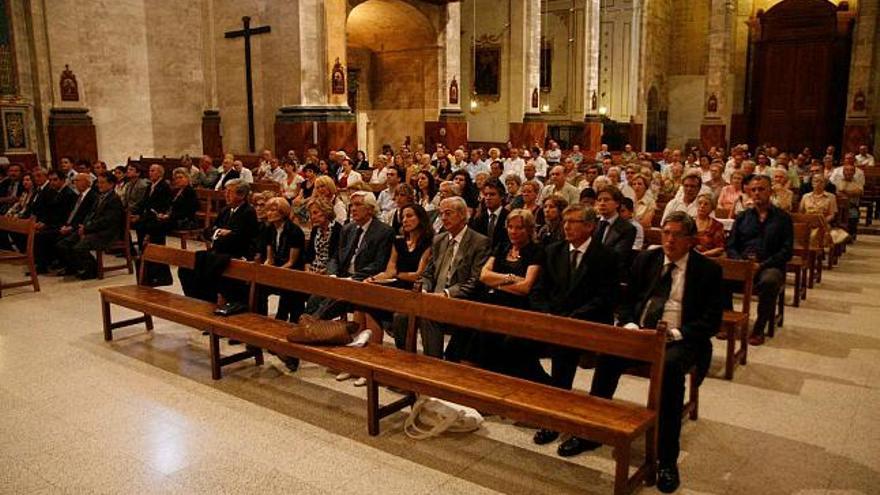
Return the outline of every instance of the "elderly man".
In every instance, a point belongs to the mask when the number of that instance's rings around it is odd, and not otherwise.
[[[683,179],[681,188],[683,193],[681,198],[675,197],[667,203],[661,222],[671,213],[677,211],[684,211],[692,217],[696,217],[698,207],[696,199],[701,190],[702,182],[700,175],[692,172]]]
[[[432,256],[422,275],[423,291],[443,297],[467,299],[474,299],[478,293],[480,272],[489,255],[490,244],[488,239],[467,226],[469,213],[467,205],[461,197],[454,197],[441,200],[438,211],[445,231],[433,237]],[[463,357],[473,332],[451,326],[423,320],[419,325],[425,355],[457,362]],[[452,337],[445,352],[443,346],[445,333],[451,333]]]
[[[592,208],[579,204],[568,205],[563,214],[563,227],[565,239],[547,246],[545,260],[538,279],[530,294],[531,303],[534,310],[560,316],[602,323],[611,324],[618,291],[618,265],[616,255],[594,239],[597,217]],[[553,346],[551,350],[552,365],[551,376],[547,377],[539,362],[540,348],[535,347],[533,355],[521,361],[530,368],[520,375],[564,389],[572,388],[581,352],[575,349]],[[571,437],[558,447],[559,456],[572,456],[584,451],[590,445],[587,441],[577,437]],[[541,429],[534,436],[534,443],[541,445],[554,441],[560,435],[556,431]]]
[[[239,178],[243,181],[248,184],[252,184],[254,181],[254,177],[252,171],[248,168],[244,166],[242,160],[233,160],[233,167],[239,174]]]
[[[139,168],[133,164],[129,164],[126,169],[126,182],[124,186],[121,198],[124,206],[128,211],[139,211],[142,202],[149,186],[150,182],[146,179],[141,178],[141,173]]]
[[[686,374],[696,364],[700,377],[704,376],[709,367],[712,353],[711,337],[719,330],[723,310],[722,273],[721,267],[692,249],[695,244],[696,222],[684,212],[673,212],[664,221],[662,228],[662,249],[648,250],[641,253],[633,263],[626,296],[620,305],[618,318],[621,325],[629,329],[656,328],[660,321],[666,322],[668,327],[667,343],[658,425],[658,451],[659,465],[657,487],[663,493],[673,493],[680,484],[677,463]],[[622,373],[638,363],[623,358],[608,355],[600,356],[591,387],[591,395],[612,399]],[[589,442],[587,447],[598,447],[595,443]]]
[[[229,181],[240,178],[240,173],[234,169],[234,159],[232,154],[225,154],[222,164],[222,169],[219,174],[219,176],[214,186],[214,189],[219,191],[224,189]]]
[[[132,223],[137,233],[137,247],[142,250],[145,237],[148,233],[152,235],[151,242],[158,244],[165,244],[164,230],[151,228],[157,221],[157,215],[168,213],[172,200],[171,188],[165,179],[165,171],[163,166],[159,164],[152,164],[149,169],[149,184],[148,189],[137,210],[132,211]]]
[[[633,149],[632,144],[626,143],[624,147],[624,151],[621,154],[621,159],[625,164],[637,161],[638,155]]]
[[[23,190],[22,181],[21,182],[22,169],[21,165],[14,163],[7,168],[7,176],[0,181],[0,214],[5,213],[18,199]]]
[[[279,183],[279,184],[285,182],[287,179],[287,174],[284,169],[280,165],[279,159],[274,158],[269,161],[270,166],[268,171],[263,175],[263,180],[270,180]]]
[[[210,189],[214,188],[219,177],[219,172],[213,164],[213,159],[207,155],[203,155],[200,160],[198,173],[192,175],[191,180],[194,187],[201,187]]]
[[[97,190],[99,195],[96,200],[94,207],[78,228],[59,241],[56,246],[57,252],[65,267],[65,275],[75,275],[82,280],[97,278],[97,263],[90,251],[98,249],[104,249],[121,236],[124,223],[125,211],[120,198],[114,191],[116,177],[111,174],[100,174],[97,179]]]
[[[568,204],[573,204],[578,202],[579,198],[579,192],[578,188],[570,184],[566,179],[566,174],[563,166],[557,165],[551,169],[549,178],[547,184],[541,191],[540,202],[554,194],[558,194],[565,198]]]
[[[856,164],[863,167],[875,165],[875,160],[874,156],[869,153],[867,145],[860,145],[858,154],[855,157]]]
[[[478,148],[470,151],[470,153],[468,162],[463,166],[470,176],[473,181],[478,173],[489,173],[490,171],[489,162],[481,160],[481,152]]]
[[[255,211],[248,201],[250,190],[249,185],[239,179],[228,180],[224,189],[225,193],[226,207],[219,213],[212,226],[207,229],[204,236],[212,241],[212,249],[215,253],[226,254],[234,258],[241,258],[252,259],[255,251],[255,242],[259,229]]]
[[[844,174],[844,166],[849,165],[853,167],[853,175],[852,180],[863,188],[865,184],[865,173],[860,169],[855,167],[856,162],[854,153],[846,153],[843,158],[842,163],[832,171],[831,175],[828,177],[828,181],[836,185],[842,178]]]
[[[727,243],[727,254],[729,258],[752,260],[760,264],[755,279],[754,292],[758,295],[759,301],[757,317],[748,344],[757,346],[763,344],[765,327],[774,313],[774,307],[779,290],[785,282],[786,263],[792,258],[793,244],[793,228],[791,216],[770,203],[771,187],[770,178],[766,176],[755,176],[749,183],[754,207],[745,210],[737,216]]]
[[[858,170],[853,162],[846,162],[842,168],[842,175],[834,183],[838,194],[846,197],[848,213],[847,218],[847,231],[850,233],[852,241],[856,241],[859,220],[860,216],[859,206],[861,197],[864,192],[864,186],[859,184],[855,177]]]

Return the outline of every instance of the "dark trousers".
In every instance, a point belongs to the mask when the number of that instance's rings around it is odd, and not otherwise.
[[[658,425],[658,459],[661,465],[669,465],[677,463],[680,447],[679,441],[681,429],[685,390],[685,378],[691,367],[699,361],[700,366],[711,361],[711,343],[694,344],[689,342],[680,341],[667,344]],[[592,380],[591,395],[610,399],[614,395],[621,375],[628,369],[640,363],[636,361],[609,355],[603,355],[598,358],[597,366]]]
[[[304,312],[306,299],[306,295],[297,292],[259,287],[256,299],[257,306],[256,310],[259,314],[268,315],[268,297],[273,294],[279,295],[279,302],[275,318],[282,321],[297,322]]]
[[[452,362],[459,362],[466,357],[474,335],[473,331],[459,327],[435,322],[421,319],[419,323],[424,355],[445,359]],[[450,334],[450,340],[444,351],[444,334]]]
[[[91,274],[97,272],[97,262],[90,251],[103,248],[104,244],[98,242],[94,239],[87,236],[82,238],[78,233],[72,233],[58,241],[56,245],[56,252],[63,265],[70,271],[80,274]]]
[[[754,291],[758,296],[759,301],[758,306],[757,316],[752,333],[756,335],[763,335],[766,327],[768,323],[773,316],[778,295],[781,288],[785,282],[785,275],[783,271],[777,268],[765,268],[756,274],[754,281]]]

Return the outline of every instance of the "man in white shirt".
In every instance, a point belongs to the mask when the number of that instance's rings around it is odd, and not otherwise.
[[[551,169],[550,176],[547,184],[542,190],[540,198],[541,202],[548,197],[554,194],[558,194],[565,198],[569,205],[574,204],[579,202],[579,197],[580,193],[576,187],[567,182],[563,166],[557,165]]]
[[[504,161],[504,175],[514,174],[518,175],[522,180],[524,177],[523,169],[525,164],[524,160],[520,157],[518,148],[511,148],[510,151],[509,158]]]
[[[234,160],[233,165],[234,169],[239,172],[239,178],[246,183],[250,184],[254,182],[253,174],[252,174],[251,170],[243,166],[243,162],[239,160]]]
[[[828,179],[832,183],[836,184],[842,180],[844,176],[844,165],[855,165],[855,155],[852,153],[846,153],[840,165],[834,169]],[[864,187],[865,183],[865,173],[860,169],[856,167],[854,176],[852,180],[854,182],[861,187]]]
[[[385,173],[385,182],[386,187],[379,193],[377,201],[380,211],[380,218],[385,218],[397,207],[394,198],[396,189],[400,182],[399,180],[398,169],[392,167],[388,167],[384,169]]]
[[[683,178],[681,187],[683,193],[681,198],[674,198],[668,202],[664,211],[661,223],[673,212],[678,211],[682,211],[695,218],[697,214],[698,205],[696,199],[701,190],[702,184],[702,180],[698,174],[691,174]]]
[[[270,168],[268,172],[263,176],[264,179],[273,181],[279,183],[286,181],[287,175],[285,171],[280,166],[279,160],[273,157],[270,161]]]
[[[855,157],[856,165],[861,166],[875,166],[875,161],[874,156],[868,153],[868,147],[865,145],[859,145],[859,153]]]
[[[560,162],[562,156],[562,152],[559,147],[558,143],[554,140],[550,140],[548,148],[545,152],[546,164],[552,167],[556,165]]]
[[[632,249],[637,250],[643,249],[644,239],[644,228],[641,223],[633,218],[634,206],[633,200],[625,196],[621,202],[619,212],[620,218],[628,222],[636,228],[636,235],[635,240],[632,246]]]
[[[482,173],[490,173],[490,162],[481,160],[481,154],[480,150],[476,149],[470,151],[470,159],[464,166],[465,169],[471,177],[471,180],[475,180],[477,174]]]
[[[611,158],[611,154],[608,149],[608,144],[601,144],[600,149],[596,154],[594,158],[596,162],[601,162],[607,158]]]
[[[377,192],[381,191],[385,188],[387,180],[388,160],[385,155],[379,154],[374,164],[373,173],[371,174],[369,182],[373,191]]]

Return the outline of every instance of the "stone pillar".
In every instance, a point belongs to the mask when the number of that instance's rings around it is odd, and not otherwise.
[[[582,142],[582,146],[588,156],[592,156],[600,149],[603,130],[602,120],[598,110],[599,106],[599,57],[600,45],[599,41],[600,33],[600,0],[584,0],[584,26],[582,67],[583,73],[583,91],[582,98],[584,109],[584,119],[585,123]]]
[[[425,121],[424,132],[426,149],[434,149],[434,144],[441,143],[450,148],[455,148],[468,142],[468,124],[461,107],[463,89],[470,86],[462,83],[461,62],[461,2],[451,2],[446,5],[444,31],[440,33],[438,41],[441,47],[441,55],[439,59],[439,65],[440,83],[438,89],[438,99],[440,103],[440,112],[438,121]]]
[[[202,23],[202,37],[204,45],[202,64],[205,76],[205,108],[203,112],[201,129],[202,141],[202,153],[216,159],[222,159],[223,152],[221,118],[220,117],[217,85],[215,25],[214,21],[214,3],[210,1],[202,2],[202,16],[208,21]]]
[[[728,101],[730,61],[732,45],[731,40],[732,18],[734,14],[728,0],[711,0],[707,57],[707,71],[703,105],[704,114],[700,129],[700,136],[701,146],[705,149],[712,147],[726,147],[727,143],[726,137],[727,131],[726,123],[731,115],[731,111]]]
[[[876,151],[874,142],[875,122],[872,122],[871,115],[878,115],[877,100],[878,95],[870,89],[879,87],[880,56],[876,53],[879,49],[877,35],[877,31],[880,26],[880,7],[877,2],[859,2],[859,10],[853,35],[851,64],[850,68],[846,115],[842,147],[843,152],[858,152],[858,147],[863,144]]]
[[[522,74],[521,78],[511,77],[511,89],[510,114],[511,118],[509,139],[516,147],[525,146],[531,147],[536,141],[543,148],[547,133],[547,125],[540,116],[540,60],[541,38],[541,0],[525,0],[521,2],[512,2],[511,7],[511,74]]]
[[[630,66],[629,89],[629,98],[631,113],[628,140],[635,150],[644,150],[643,139],[644,135],[645,97],[646,91],[644,84],[643,72],[642,68],[645,62],[642,58],[643,52],[642,34],[644,25],[643,14],[643,2],[633,2],[631,41],[630,46],[631,51],[630,60],[633,61]]]
[[[308,146],[316,146],[323,157],[330,150],[344,149],[352,154],[357,148],[357,127],[355,118],[347,104],[347,75],[345,29],[347,16],[345,0],[300,0],[292,7],[284,3],[284,10],[294,10],[289,31],[285,31],[285,36],[297,39],[286,39],[285,50],[291,50],[291,63],[299,66],[290,82],[283,87],[284,104],[277,111],[275,121],[275,149],[278,154],[282,154],[293,148],[301,157]],[[338,58],[345,80],[344,91],[340,94],[333,94],[332,85],[333,71]]]

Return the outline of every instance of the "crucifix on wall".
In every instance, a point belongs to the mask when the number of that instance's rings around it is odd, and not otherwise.
[[[245,67],[248,123],[248,138],[249,150],[251,153],[255,152],[255,136],[254,121],[253,98],[252,66],[251,57],[251,36],[270,32],[270,26],[250,27],[251,18],[247,16],[242,17],[243,29],[225,33],[225,38],[229,39],[243,37],[245,44]]]

